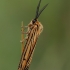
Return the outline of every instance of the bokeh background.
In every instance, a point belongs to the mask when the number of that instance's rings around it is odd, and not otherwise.
[[[42,0],[41,4],[40,9],[46,4],[49,3],[49,4],[45,10],[43,11],[38,20],[43,24],[44,28],[44,30],[40,37],[39,37],[34,54],[33,59],[31,63],[30,68],[29,70],[70,70],[70,0]],[[0,70],[17,70],[19,61],[20,60],[21,52],[21,42],[20,44],[21,36],[21,24],[22,20],[24,22],[24,26],[28,25],[28,24],[35,16],[36,8],[39,1],[40,0],[0,0]]]

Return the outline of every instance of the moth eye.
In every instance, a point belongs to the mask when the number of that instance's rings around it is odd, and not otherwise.
[[[37,20],[34,19],[32,22],[34,24]]]

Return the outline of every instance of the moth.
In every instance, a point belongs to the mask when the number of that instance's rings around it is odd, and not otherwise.
[[[31,21],[28,25],[27,27],[28,27],[27,33],[26,37],[27,36],[26,42],[23,50],[22,51],[21,58],[19,63],[18,70],[28,70],[32,59],[33,54],[35,47],[37,41],[39,36],[43,30],[43,26],[38,20],[38,18],[42,12],[48,5],[47,3],[39,12],[39,8],[40,6],[41,0],[40,0],[37,7],[36,14],[35,18],[32,20]]]

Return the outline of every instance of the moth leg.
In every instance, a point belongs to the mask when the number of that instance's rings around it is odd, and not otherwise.
[[[22,43],[26,40],[22,39],[24,40],[20,40],[21,44]]]
[[[28,28],[28,26],[24,26],[24,28]]]
[[[21,28],[28,28],[28,26],[21,26]]]
[[[25,39],[26,41],[28,38],[28,36],[26,36]]]
[[[21,33],[21,42],[20,40],[21,44],[21,55],[24,49],[24,35],[25,34]],[[24,32],[24,28],[22,27],[24,27],[23,22],[22,20],[21,27],[21,32]]]
[[[28,34],[28,32],[22,32],[22,34]]]
[[[19,41],[22,43],[26,40],[28,39],[28,37],[24,37],[26,38]]]
[[[24,43],[27,39],[28,36],[27,35],[25,39],[24,37],[24,34],[28,35],[28,32],[24,32],[24,30],[28,28],[28,26],[24,26],[22,21],[21,26],[21,42],[20,40],[21,44],[21,54],[24,50]]]
[[[24,30],[28,28],[28,26],[22,26],[20,27],[25,29]]]

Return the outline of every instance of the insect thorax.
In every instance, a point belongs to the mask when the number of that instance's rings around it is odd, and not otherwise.
[[[39,36],[40,34],[43,30],[43,26],[38,20],[34,23],[32,23],[32,20],[29,24],[28,27],[28,31],[30,31],[35,28],[36,30],[37,28],[38,34]]]

